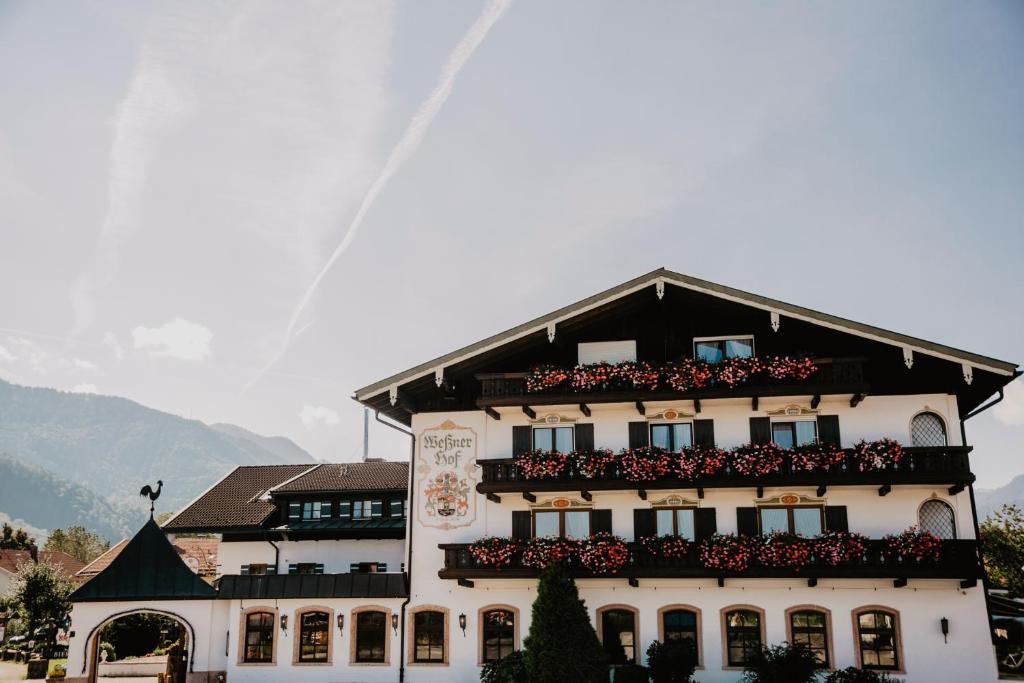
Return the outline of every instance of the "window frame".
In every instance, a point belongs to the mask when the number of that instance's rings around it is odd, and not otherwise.
[[[478,665],[482,666],[493,661],[501,661],[486,659],[486,617],[488,613],[501,610],[510,613],[513,621],[512,630],[512,652],[518,651],[520,647],[519,629],[520,625],[520,612],[518,608],[508,604],[489,604],[477,609],[478,636],[477,659]]]
[[[639,609],[631,605],[616,603],[602,606],[596,610],[595,615],[596,629],[599,640],[604,648],[605,642],[604,635],[604,617],[607,613],[620,611],[629,613],[632,617],[633,625],[632,634],[633,632],[633,662],[627,660],[623,665],[639,664],[642,657],[639,627],[640,623],[639,618]],[[612,667],[621,666],[616,664],[611,664]]]
[[[810,443],[814,443],[820,441],[820,432],[817,418],[817,414],[812,416],[785,416],[771,417],[769,423],[771,439],[773,443],[777,443],[775,440],[775,425],[792,424],[792,436],[793,446],[797,447],[801,445],[797,439],[796,423],[801,422],[813,423],[814,427],[814,438]]]
[[[904,651],[902,638],[900,614],[898,610],[884,605],[866,605],[855,609],[851,612],[853,631],[855,661],[857,668],[879,671],[899,675],[906,675]],[[860,616],[867,613],[883,613],[893,617],[893,633],[894,651],[896,663],[895,668],[879,666],[865,666],[862,660]]]
[[[350,666],[371,667],[385,667],[391,665],[391,632],[390,634],[392,612],[390,608],[379,605],[366,605],[351,610],[350,617],[351,628],[349,662]],[[384,653],[382,661],[362,661],[358,659],[359,647],[359,616],[368,612],[384,613],[384,635],[383,639]]]
[[[692,356],[694,360],[701,360],[697,352],[697,344],[700,342],[724,342],[734,340],[750,340],[751,352],[751,357],[757,357],[757,352],[754,334],[733,334],[730,335],[692,337]],[[725,346],[723,343],[723,360],[731,357],[725,355]]]
[[[703,627],[702,622],[702,610],[695,606],[688,604],[670,604],[659,608],[657,612],[658,634],[658,638],[659,642],[666,643],[666,631],[664,617],[669,613],[679,611],[685,611],[695,614],[695,621],[696,635],[695,644],[698,664],[697,670],[704,670],[703,642],[702,631]]]
[[[811,604],[794,605],[786,610],[785,614],[787,642],[794,643],[794,630],[792,619],[795,614],[807,612],[816,612],[824,615],[826,661],[820,668],[826,670],[834,669],[834,656],[835,650],[833,637],[834,631],[831,610],[819,605]]]
[[[956,511],[952,504],[945,500],[933,497],[922,501],[917,510],[917,527],[922,530],[927,530],[922,523],[921,514],[926,505],[934,503],[944,505],[949,512],[952,525],[953,535],[949,538],[934,534],[942,540],[957,540],[959,536]]]
[[[723,670],[737,670],[741,671],[745,669],[745,663],[732,663],[730,659],[728,616],[735,612],[754,612],[758,617],[759,647],[763,647],[767,642],[766,636],[765,611],[759,607],[747,604],[736,604],[721,608],[720,615],[721,634]]]
[[[697,507],[688,505],[679,505],[677,506],[656,506],[651,508],[654,512],[654,530],[656,535],[665,535],[659,533],[658,528],[657,512],[667,510],[672,512],[672,519],[673,533],[671,535],[683,537],[679,535],[678,515],[674,513],[683,510],[693,512],[693,522],[694,538],[686,540],[692,542],[696,542],[696,515]]]
[[[275,666],[277,662],[276,658],[278,641],[276,630],[278,623],[278,610],[273,607],[263,605],[250,607],[240,611],[239,618],[240,625],[238,639],[237,665],[254,667],[265,666]],[[248,652],[249,617],[260,614],[271,616],[271,625],[269,630],[270,638],[270,649],[271,655],[269,660],[249,660]]]
[[[559,514],[559,531],[558,538],[565,539],[565,514],[584,512],[588,513],[588,536],[593,535],[593,508],[569,508],[565,509],[547,508],[541,508],[539,509],[531,509],[531,538],[538,538],[536,533],[537,525],[537,513],[555,513]]]
[[[292,662],[293,666],[330,666],[333,661],[333,646],[334,610],[328,607],[319,605],[311,605],[296,610],[294,617],[294,628],[296,632],[292,638],[293,642],[293,657]],[[303,655],[304,621],[305,617],[312,614],[323,614],[326,618],[326,632],[325,659],[305,659]]]
[[[449,609],[438,605],[422,605],[409,610],[408,629],[409,645],[407,655],[407,666],[444,667],[449,666],[450,646],[450,628]],[[416,656],[416,616],[424,612],[436,612],[442,614],[443,624],[442,661],[428,660],[418,660]]]
[[[674,425],[688,425],[690,433],[690,442],[681,447],[675,444],[675,430],[669,429],[669,437],[670,445],[667,451],[675,453],[679,452],[685,447],[692,447],[694,444],[694,426],[692,418],[687,420],[657,421],[652,421],[648,423],[648,443],[653,446],[655,441],[654,436],[654,427],[670,427]]]
[[[760,505],[756,506],[757,514],[758,534],[764,536],[764,532],[761,515],[761,510],[768,509],[787,509],[787,515],[788,533],[792,534],[796,534],[795,527],[795,518],[793,510],[798,509],[818,509],[820,517],[820,527],[822,532],[826,531],[825,507],[824,504],[807,504],[785,505]]]
[[[945,443],[939,446],[923,446],[933,448],[942,448],[950,446],[950,434],[948,426],[948,422],[944,416],[934,409],[926,408],[914,414],[908,424],[909,429],[908,434],[909,437],[908,442],[913,447],[921,447],[913,443],[914,429],[914,422],[920,417],[927,415],[931,415],[938,419],[942,427],[943,435]]]
[[[553,446],[557,445],[555,430],[564,429],[569,431],[571,440],[571,448],[564,453],[572,452],[575,448],[575,424],[563,424],[543,424],[531,425],[531,448],[534,450],[540,450],[536,445],[536,432],[545,430],[552,431],[552,437],[551,441]],[[551,452],[562,452],[553,450]]]

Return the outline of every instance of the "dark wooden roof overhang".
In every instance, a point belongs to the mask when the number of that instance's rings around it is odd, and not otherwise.
[[[217,581],[219,599],[357,598],[404,598],[408,596],[407,580],[403,573],[348,573],[344,574],[329,574],[255,575],[251,576],[225,575]]]

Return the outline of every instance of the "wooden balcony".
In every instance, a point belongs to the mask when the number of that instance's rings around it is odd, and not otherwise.
[[[864,376],[865,358],[822,358],[814,361],[819,370],[812,378],[804,381],[759,379],[734,388],[714,387],[683,392],[668,390],[635,390],[623,391],[575,392],[568,389],[540,392],[527,392],[525,385],[526,372],[479,373],[474,376],[481,382],[481,393],[475,404],[482,409],[500,407],[633,402],[642,401],[697,400],[736,397],[748,397],[754,399],[758,397],[802,395],[816,396],[841,394],[862,397],[868,394],[870,388]]]
[[[515,465],[512,458],[478,460],[482,470],[482,479],[476,490],[493,500],[501,493],[522,493],[527,494],[580,491],[634,490],[641,492],[669,489],[696,489],[701,498],[706,488],[758,488],[787,486],[814,486],[822,496],[829,486],[879,486],[879,495],[886,495],[894,485],[945,485],[953,496],[975,481],[967,457],[972,447],[906,447],[903,460],[897,465],[880,471],[860,472],[853,461],[851,449],[846,449],[846,461],[829,472],[793,471],[787,459],[780,473],[761,476],[742,475],[727,466],[718,474],[689,480],[667,477],[653,481],[629,481],[615,465],[601,477],[585,478],[570,465],[555,479],[526,479]]]
[[[754,565],[741,572],[727,572],[705,568],[699,561],[697,544],[693,544],[687,557],[667,559],[650,555],[639,543],[629,543],[630,553],[627,563],[617,574],[595,575],[574,561],[569,562],[569,574],[576,578],[603,578],[636,580],[677,578],[718,579],[721,586],[725,579],[742,578],[805,579],[811,587],[820,579],[893,579],[895,587],[901,587],[910,579],[941,579],[958,580],[964,588],[975,586],[981,574],[977,543],[972,540],[944,540],[941,557],[937,562],[917,562],[891,559],[885,555],[885,541],[871,539],[866,553],[857,562],[839,566],[831,566],[813,557],[810,564],[798,570],[763,567]],[[458,580],[465,585],[471,585],[473,579],[534,579],[540,571],[522,565],[521,555],[517,553],[509,566],[499,569],[479,564],[469,552],[469,544],[440,544],[439,548],[444,552],[444,567],[438,573],[440,578]]]

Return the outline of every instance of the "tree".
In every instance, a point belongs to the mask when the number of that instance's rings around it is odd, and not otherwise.
[[[1024,598],[1024,514],[1018,507],[1011,505],[1004,505],[1001,509],[985,519],[980,526],[982,544],[984,551],[984,562],[989,577],[993,582],[1006,589],[1011,598]]]
[[[526,668],[529,683],[606,683],[609,678],[605,652],[590,621],[585,604],[579,597],[577,586],[561,565],[546,569],[540,579],[537,596],[532,607],[532,621],[528,635],[524,642]]]
[[[75,583],[63,574],[60,568],[44,562],[28,562],[20,563],[16,577],[8,595],[9,602],[25,625],[27,633],[31,634],[41,627],[54,628],[65,620],[70,613],[72,606],[69,597],[75,588]]]
[[[648,666],[654,683],[691,683],[695,671],[699,663],[694,640],[688,639],[675,639],[662,642],[656,640],[651,643],[647,650],[647,656]]]
[[[97,534],[86,530],[82,525],[70,526],[67,530],[56,529],[52,532],[46,542],[44,549],[64,552],[78,560],[87,564],[108,550],[110,546],[110,542]]]
[[[800,644],[781,643],[783,644],[763,648],[748,658],[742,679],[743,683],[811,683],[818,678],[820,664],[812,651],[804,645]]]
[[[27,532],[21,528],[16,530],[9,524],[4,522],[0,534],[0,549],[10,549],[21,550],[28,549],[35,544],[35,539],[28,536]]]

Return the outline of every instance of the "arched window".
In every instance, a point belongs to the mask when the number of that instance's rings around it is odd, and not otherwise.
[[[500,660],[513,652],[515,648],[515,616],[512,610],[504,608],[496,608],[484,611],[481,616],[482,622],[482,662],[490,662]]]
[[[681,609],[673,609],[662,613],[663,625],[663,638],[665,642],[673,640],[691,640],[696,646],[698,629],[697,622],[697,614],[691,610]]]
[[[387,615],[384,611],[374,610],[357,612],[355,620],[355,655],[354,659],[356,663],[384,663],[386,659]]]
[[[923,412],[913,417],[911,424],[911,445],[917,447],[939,447],[947,445],[947,435],[944,421],[939,415],[933,412]]]
[[[298,661],[304,663],[323,663],[328,662],[329,648],[329,614],[319,611],[310,611],[302,614],[300,620],[299,648]]]
[[[273,646],[275,615],[271,612],[253,612],[246,615],[245,622],[244,650],[243,663],[273,663]]]
[[[636,633],[636,614],[632,609],[618,608],[602,608],[598,613],[600,628],[600,637],[608,657],[608,662],[613,665],[632,664],[637,662]]]
[[[855,621],[857,632],[857,651],[860,667],[865,669],[900,670],[900,663],[898,617],[896,613],[882,608],[866,608],[855,613]]]
[[[919,526],[921,530],[930,532],[941,539],[956,539],[955,519],[953,509],[944,501],[933,499],[922,504],[919,510]]]
[[[445,618],[444,612],[431,610],[422,610],[414,613],[414,645],[413,662],[420,663],[441,664],[446,662],[445,645],[446,647]]]
[[[763,643],[762,624],[762,618],[760,613],[751,609],[735,609],[724,613],[727,667],[742,667],[746,665],[750,657],[760,651]]]
[[[822,610],[809,608],[794,608],[788,612],[789,641],[794,644],[801,644],[810,650],[815,656],[821,668],[828,667],[830,662],[828,623],[828,614]]]

